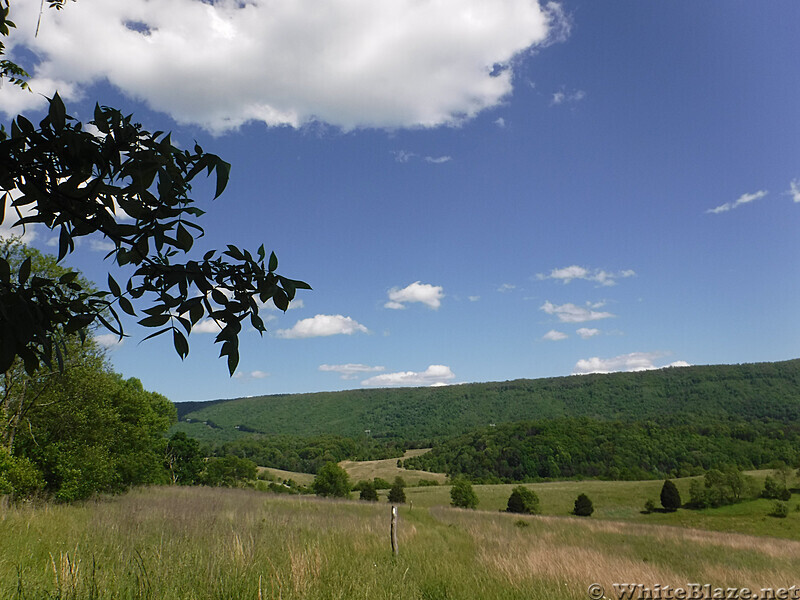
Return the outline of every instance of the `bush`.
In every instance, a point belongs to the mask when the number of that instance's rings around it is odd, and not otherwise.
[[[374,486],[371,482],[366,482],[366,485],[361,486],[359,498],[360,500],[367,501],[378,502],[378,497],[377,492]]]
[[[507,503],[507,507],[506,512],[512,513],[529,514],[537,514],[540,512],[539,507],[539,499],[533,490],[520,485],[513,489]]]
[[[478,499],[469,481],[462,478],[458,478],[453,481],[450,492],[451,500],[451,505],[455,507],[473,509],[477,507],[478,503]]]
[[[778,479],[768,475],[765,479],[764,486],[761,496],[768,499],[775,499],[783,501],[788,501],[791,497],[791,493],[787,488],[785,484]]]
[[[769,514],[769,516],[780,518],[787,518],[789,511],[788,503],[780,501],[776,501],[773,506],[772,510]]]
[[[585,516],[587,517],[592,515],[594,511],[593,504],[591,500],[585,494],[581,493],[575,500],[573,514],[577,516]]]
[[[439,482],[435,480],[424,479],[421,479],[417,482],[417,486],[421,487],[432,486],[438,486]]]
[[[5,448],[0,448],[0,496],[7,494],[13,497],[22,497],[29,496],[43,489],[45,484],[41,473],[36,469],[35,465],[25,458],[12,456]]]
[[[404,490],[405,484],[404,480],[400,476],[396,477],[388,495],[388,502],[393,504],[404,503],[406,502],[406,498]]]
[[[652,499],[648,499],[645,503],[644,508],[644,513],[649,514],[655,511],[656,507],[655,503]]]
[[[228,455],[220,458],[210,458],[206,463],[205,471],[200,478],[203,484],[211,486],[216,486],[233,487],[246,481],[256,479],[257,473],[257,467],[255,463],[248,459],[242,458],[232,455]]]
[[[661,491],[660,498],[662,506],[666,511],[675,511],[682,506],[680,494],[674,483],[670,480],[665,480]]]
[[[373,478],[373,483],[376,490],[389,489],[393,486],[385,479],[378,477]]]
[[[319,470],[312,484],[312,489],[316,495],[324,497],[335,497],[350,498],[350,486],[349,477],[346,471],[333,462],[326,462]]]

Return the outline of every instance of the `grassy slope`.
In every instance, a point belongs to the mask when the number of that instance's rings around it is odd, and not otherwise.
[[[379,477],[391,483],[397,475],[402,477],[408,485],[415,485],[423,479],[436,481],[441,484],[445,482],[446,474],[406,469],[397,467],[397,459],[366,461],[342,461],[338,464],[347,471],[352,481],[369,480]],[[430,449],[407,450],[402,458],[408,458],[428,452]]]
[[[423,439],[453,435],[490,424],[564,416],[585,416],[604,419],[644,419],[681,412],[716,416],[737,415],[746,418],[772,418],[782,420],[800,420],[800,360],[742,365],[685,367],[638,373],[622,373],[424,388],[364,390],[246,398],[214,403],[181,414],[192,423],[183,421],[175,427],[199,439],[234,439],[242,435],[235,427],[243,424],[260,432],[305,435],[329,433],[347,436],[361,436],[368,428],[373,436],[398,436],[408,439]],[[212,421],[218,428],[208,427],[203,421]]]
[[[387,505],[281,497],[249,491],[202,488],[150,488],[106,500],[70,506],[21,507],[0,509],[0,597],[85,599],[103,597],[197,600],[212,598],[328,599],[332,598],[409,599],[585,599],[588,584],[600,582],[612,597],[614,581],[684,586],[689,582],[708,583],[715,586],[787,587],[795,583],[800,566],[800,542],[592,518],[552,517],[522,517],[486,511],[464,511],[440,507],[401,507],[399,523],[400,556],[392,558],[389,548],[389,513]]]

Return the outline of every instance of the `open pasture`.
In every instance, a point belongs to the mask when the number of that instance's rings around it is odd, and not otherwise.
[[[248,490],[174,487],[139,489],[121,496],[81,504],[5,507],[0,513],[0,598],[173,598],[177,600],[228,598],[319,598],[422,599],[547,598],[586,599],[587,586],[595,581],[611,589],[613,582],[683,585],[693,582],[756,588],[793,585],[800,566],[800,541],[592,518],[506,515],[496,511],[463,511],[441,506],[424,507],[421,498],[400,509],[399,556],[394,559],[389,548],[389,509],[386,503],[373,504],[268,495]],[[485,487],[478,492],[484,505],[491,504]],[[409,490],[445,492],[446,487]]]

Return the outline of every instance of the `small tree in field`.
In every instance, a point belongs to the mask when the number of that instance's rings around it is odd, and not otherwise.
[[[458,478],[453,481],[450,493],[451,497],[451,505],[455,507],[473,509],[477,507],[478,503],[478,499],[469,481],[462,478]]]
[[[321,467],[316,476],[312,484],[312,489],[316,495],[324,497],[336,497],[349,498],[351,486],[347,472],[334,462],[328,462]]]
[[[378,497],[377,492],[373,483],[371,482],[365,482],[361,485],[359,500],[378,502]]]
[[[662,506],[665,510],[671,512],[675,511],[682,506],[680,494],[674,483],[670,480],[665,480],[660,494],[660,498]]]
[[[539,499],[535,492],[523,486],[518,486],[513,489],[508,501],[506,512],[512,513],[531,514],[537,514],[540,512],[539,507]]]
[[[406,502],[406,498],[404,490],[405,484],[404,480],[399,475],[395,479],[393,484],[388,493],[388,502],[395,504],[404,503]]]
[[[594,510],[592,501],[585,494],[581,493],[575,500],[573,514],[577,516],[585,516],[587,517],[592,515]]]

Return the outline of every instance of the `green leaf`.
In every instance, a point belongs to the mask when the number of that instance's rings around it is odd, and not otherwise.
[[[278,267],[278,260],[276,254],[273,252],[271,252],[269,262],[268,271],[272,272],[276,271]]]
[[[19,285],[24,286],[30,275],[31,271],[32,262],[29,256],[20,266],[18,276]]]
[[[123,296],[119,296],[118,300],[120,308],[126,313],[132,316],[137,316],[132,304],[127,298]]]
[[[145,327],[157,327],[165,324],[170,320],[170,315],[166,314],[162,314],[158,315],[153,315],[140,320],[138,323]]]
[[[177,329],[173,327],[173,343],[176,351],[183,361],[189,353],[189,346],[185,336]]]
[[[10,197],[8,193],[4,193],[0,201],[0,226],[4,222],[5,212],[6,203]]]
[[[216,183],[216,190],[214,198],[218,198],[223,192],[227,185],[229,179],[231,164],[217,157],[215,168],[217,180]]]
[[[63,102],[57,92],[56,92],[50,102],[49,113],[49,117],[56,130],[59,131],[63,130],[66,124],[66,110]]]
[[[108,285],[111,292],[115,297],[120,297],[122,294],[120,287],[110,274],[108,274]]]
[[[194,241],[193,237],[183,225],[179,223],[176,232],[176,240],[178,248],[186,252],[190,250],[192,246]]]

